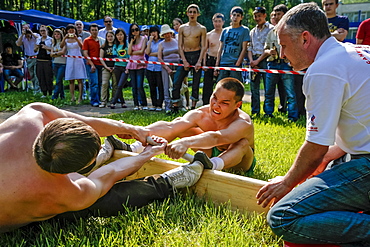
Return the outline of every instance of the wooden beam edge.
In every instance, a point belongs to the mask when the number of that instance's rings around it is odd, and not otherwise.
[[[255,197],[259,189],[267,183],[265,181],[233,174],[220,171],[204,170],[201,178],[195,185],[191,187],[191,190],[195,192],[197,196],[204,197],[211,200],[217,204],[230,202],[232,208],[236,210],[263,213],[267,212],[269,207],[263,208],[256,203],[256,199]],[[143,167],[135,173],[126,178],[128,180],[136,179],[155,174],[159,174],[182,165],[183,163],[156,158],[154,157],[143,165]],[[107,162],[111,162],[125,157],[138,155],[131,152],[116,150],[112,158]]]

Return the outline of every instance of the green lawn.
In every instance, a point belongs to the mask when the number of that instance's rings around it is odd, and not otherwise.
[[[141,209],[127,209],[126,213],[120,216],[108,218],[94,218],[64,225],[54,222],[45,222],[20,229],[13,232],[0,235],[0,246],[182,246],[282,246],[282,242],[271,231],[266,223],[264,215],[245,213],[230,210],[229,204],[217,206],[210,202],[187,194],[161,203],[154,203]],[[253,177],[258,179],[265,180],[280,175],[284,175],[291,165],[300,146],[304,140],[305,131],[303,118],[296,123],[289,122],[286,115],[277,114],[275,119],[258,118],[254,120],[255,130],[255,143],[257,163]],[[159,120],[171,120],[175,117],[167,117],[164,113],[148,112],[143,116],[143,112],[129,111],[122,114],[115,114],[108,117],[115,119],[121,119],[128,123],[140,125],[146,125]],[[25,92],[19,93],[0,94],[0,111],[18,109],[23,105],[33,101],[43,101],[37,96]],[[51,102],[57,106],[69,104],[67,100]],[[250,104],[244,103],[242,109],[250,114]],[[45,99],[44,102],[52,103]],[[166,158],[162,154],[160,158]]]

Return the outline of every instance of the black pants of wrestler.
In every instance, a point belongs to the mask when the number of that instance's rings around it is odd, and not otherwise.
[[[125,212],[125,207],[134,208],[139,208],[147,205],[155,201],[162,201],[173,194],[173,190],[167,179],[165,179],[159,175],[153,175],[141,179],[133,180],[127,180],[117,183],[102,197],[89,207],[80,211],[68,212],[56,216],[53,218],[59,220],[74,221],[81,218],[87,218],[92,216],[99,217],[104,217],[115,216]]]
[[[205,105],[209,104],[210,98],[213,92],[213,87],[216,81],[216,79],[214,76],[214,70],[212,69],[208,69],[208,70],[204,72],[204,76],[203,93],[202,97],[203,105]],[[218,58],[211,56],[207,55],[206,62],[206,66],[210,66],[214,67],[216,63],[216,59]]]

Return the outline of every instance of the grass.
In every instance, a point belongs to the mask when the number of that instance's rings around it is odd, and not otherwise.
[[[161,202],[157,202],[140,209],[128,209],[123,215],[107,218],[93,218],[63,225],[54,221],[49,221],[31,225],[12,232],[0,235],[0,246],[182,246],[282,246],[282,241],[272,233],[265,220],[265,215],[260,214],[232,211],[227,203],[223,205],[215,205],[209,201],[189,195],[184,195]],[[253,177],[259,179],[264,180],[285,174],[294,160],[296,154],[304,139],[305,132],[304,119],[300,119],[296,124],[287,120],[287,116],[277,113],[275,118],[260,118],[254,119],[255,131],[255,143],[257,163]],[[126,122],[143,126],[159,120],[171,121],[174,117],[167,116],[163,113],[128,111],[121,114],[110,115],[109,118],[116,119],[122,119]],[[0,94],[0,110],[17,109],[33,100],[42,101],[30,93],[22,93]],[[66,100],[51,102],[55,105],[60,106],[68,104]],[[250,114],[250,104],[244,102],[243,110]],[[164,154],[159,158],[165,158]]]

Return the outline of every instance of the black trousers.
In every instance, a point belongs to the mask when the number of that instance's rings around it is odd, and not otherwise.
[[[168,181],[159,175],[152,175],[141,179],[124,181],[116,183],[108,192],[91,206],[83,210],[63,213],[56,216],[52,219],[71,221],[82,218],[87,218],[91,216],[100,217],[116,216],[125,212],[125,207],[135,207],[139,208],[147,205],[155,201],[162,201],[174,193],[172,187]]]
[[[216,81],[216,79],[214,76],[214,69],[208,69],[208,70],[204,72],[204,76],[203,93],[202,97],[203,105],[205,105],[209,104],[210,98],[213,92],[213,87]],[[211,56],[207,55],[206,64],[207,66],[211,66],[214,67],[216,63],[216,59],[218,58]]]

